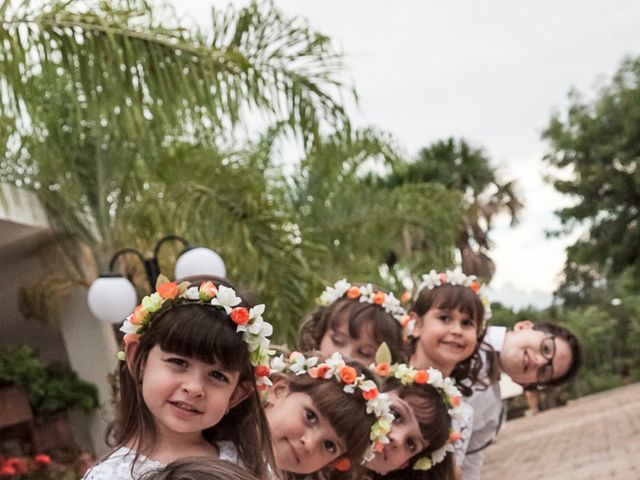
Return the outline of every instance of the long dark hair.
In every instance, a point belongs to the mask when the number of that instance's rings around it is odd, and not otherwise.
[[[153,449],[157,436],[153,416],[143,400],[141,386],[142,372],[150,351],[157,345],[163,350],[207,363],[221,363],[223,368],[240,372],[238,383],[249,382],[252,388],[249,396],[229,411],[218,424],[203,431],[203,436],[211,442],[229,440],[238,448],[240,458],[249,470],[260,477],[267,475],[269,465],[275,465],[268,426],[255,383],[254,368],[251,364],[249,350],[241,335],[236,332],[236,326],[223,309],[207,304],[178,300],[166,302],[158,312],[154,312],[151,324],[140,338],[130,369],[124,361],[118,366],[119,395],[116,417],[109,431],[109,442],[114,449],[134,443],[137,452],[136,461],[139,452]],[[249,306],[243,302],[242,306]]]
[[[449,376],[456,381],[458,387],[464,396],[469,396],[473,393],[470,385],[478,383],[484,384],[481,375],[483,363],[480,353],[481,346],[486,330],[484,323],[485,308],[479,296],[467,286],[445,284],[432,289],[424,288],[419,292],[418,296],[411,309],[420,318],[433,308],[456,310],[468,315],[477,323],[477,344],[472,353],[468,358],[457,364]],[[411,356],[416,351],[417,340],[414,336],[409,338],[409,352]]]
[[[338,474],[340,479],[353,480],[359,478],[359,467],[363,456],[370,443],[370,430],[376,419],[373,414],[366,413],[366,401],[359,390],[352,394],[343,392],[344,384],[334,380],[312,378],[308,375],[285,374],[291,393],[304,393],[310,396],[314,405],[348,447],[348,451],[342,455],[349,459],[353,468],[348,472],[337,472],[328,467],[322,471],[310,475],[314,478],[334,478],[332,474]],[[377,383],[375,375],[367,368],[355,361],[344,362],[355,369],[358,374]],[[298,478],[294,475],[286,475],[291,478]]]
[[[439,391],[434,386],[427,384],[415,384],[405,385],[395,378],[389,378],[385,383],[383,388],[384,392],[395,391],[399,397],[409,404],[418,422],[421,434],[427,447],[420,452],[415,454],[409,461],[409,465],[405,468],[389,472],[383,476],[374,472],[370,474],[373,479],[389,479],[394,480],[399,479],[422,480],[452,480],[454,476],[454,461],[453,454],[448,452],[443,460],[425,471],[412,469],[415,463],[419,458],[430,455],[435,451],[443,447],[449,440],[451,428],[451,418],[448,412],[449,407]]]

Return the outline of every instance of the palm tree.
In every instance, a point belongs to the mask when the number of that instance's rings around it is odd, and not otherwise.
[[[523,204],[514,181],[502,182],[483,149],[471,147],[464,139],[449,138],[435,142],[419,151],[416,162],[397,165],[388,179],[387,184],[393,186],[404,184],[418,184],[424,182],[435,182],[444,185],[447,189],[460,192],[462,201],[463,220],[455,244],[461,256],[462,268],[467,274],[474,274],[487,280],[491,279],[495,270],[495,265],[489,255],[491,244],[489,233],[496,215],[506,213],[511,219],[511,225],[516,223]]]
[[[231,275],[256,286],[266,285],[270,273],[290,280],[291,287],[277,289],[282,304],[297,295],[297,289],[304,288],[313,264],[311,256],[300,253],[307,245],[294,248],[282,232],[291,225],[286,212],[268,198],[268,165],[261,165],[251,147],[234,151],[249,115],[260,115],[267,122],[277,122],[281,131],[299,136],[308,147],[318,142],[320,126],[349,131],[349,121],[338,98],[346,88],[337,76],[342,58],[333,49],[328,38],[310,29],[304,21],[285,18],[268,2],[255,2],[240,10],[214,11],[211,32],[182,28],[167,6],[152,9],[145,1],[93,2],[59,0],[36,6],[30,0],[0,0],[0,116],[4,122],[0,134],[0,181],[33,191],[42,202],[55,228],[75,247],[62,250],[73,259],[64,265],[84,265],[73,254],[92,258],[80,274],[68,271],[66,278],[86,285],[113,251],[125,245],[147,251],[163,232],[174,232],[219,249],[228,260]]]

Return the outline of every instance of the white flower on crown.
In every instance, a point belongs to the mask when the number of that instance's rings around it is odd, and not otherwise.
[[[351,288],[351,284],[347,280],[343,278],[335,283],[333,287],[327,287],[321,295],[318,302],[322,305],[329,305],[336,301],[336,300],[340,298]]]
[[[433,368],[427,368],[427,372],[429,376],[428,383],[440,389],[444,389],[444,378],[442,373],[440,370]]]
[[[325,363],[330,367],[333,372],[337,372],[340,368],[346,365],[346,364],[342,356],[339,352],[335,352],[323,363]]]
[[[120,329],[119,330],[124,333],[127,334],[132,333],[136,333],[139,327],[139,325],[134,325],[134,324],[130,322],[131,314],[123,323]]]
[[[435,464],[439,463],[443,461],[450,446],[450,442],[449,444],[448,442],[440,448],[432,452],[431,456],[433,464]]]
[[[461,268],[456,268],[453,270],[446,270],[446,282],[452,285],[459,285],[467,287],[470,286],[471,282],[477,278],[474,275],[468,276],[462,272]]]
[[[199,292],[199,288],[195,286],[193,286],[188,288],[184,294],[184,297],[188,298],[190,300],[199,300],[200,296]]]
[[[220,285],[218,288],[217,296],[212,299],[210,303],[217,306],[222,306],[225,310],[227,314],[231,314],[232,308],[240,304],[242,300],[237,296],[235,291],[231,288]]]
[[[422,281],[419,287],[419,290],[426,288],[430,290],[442,284],[441,279],[439,273],[432,269],[428,274],[422,274]]]
[[[451,397],[460,396],[461,394],[459,390],[455,385],[453,381],[450,377],[448,377],[444,379],[443,385],[443,389],[447,396]]]
[[[360,291],[360,296],[361,294],[359,301],[362,303],[373,303],[373,298],[372,298],[374,294],[373,288],[371,284],[367,284],[359,287]]]
[[[403,384],[409,384],[413,383],[414,372],[413,368],[405,364],[399,364],[395,370],[394,374],[395,378],[400,379]]]
[[[376,417],[381,418],[385,415],[389,413],[391,402],[389,395],[385,393],[380,393],[377,397],[371,400],[367,401],[366,413],[374,413]],[[390,416],[393,418],[393,415]]]
[[[275,356],[271,359],[270,364],[270,370],[275,373],[283,371],[285,369],[286,365],[284,361],[284,355],[281,354],[280,356]]]
[[[305,358],[304,355],[299,352],[293,352],[289,358],[290,364],[289,368],[293,373],[297,375],[301,375],[307,373],[309,369],[315,366],[318,361],[318,357],[313,357]]]

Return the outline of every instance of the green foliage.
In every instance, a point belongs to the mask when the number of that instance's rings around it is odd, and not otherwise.
[[[488,254],[491,246],[489,235],[495,216],[500,213],[507,213],[514,224],[523,205],[514,181],[502,181],[483,149],[471,146],[463,139],[448,138],[434,142],[420,151],[416,160],[410,163],[397,163],[384,183],[393,186],[429,182],[441,184],[450,191],[459,192],[461,200],[462,221],[459,225],[455,244],[461,253],[463,271],[490,280],[495,270],[495,266]]]
[[[14,384],[22,388],[27,395],[32,408],[37,415],[48,416],[60,412],[76,408],[89,412],[98,406],[98,394],[95,385],[79,379],[76,373],[61,365],[57,364],[46,365],[39,359],[32,348],[25,346],[4,349],[0,350],[0,383]]]
[[[550,149],[544,160],[551,166],[562,170],[559,175],[549,177],[555,189],[575,200],[574,205],[556,211],[566,232],[579,225],[584,225],[588,231],[568,250],[568,273],[587,266],[606,277],[615,276],[628,266],[632,266],[636,273],[640,273],[640,216],[640,172],[638,166],[640,152],[640,59],[626,59],[608,86],[602,86],[594,100],[586,101],[576,92],[571,93],[569,109],[564,113],[553,116],[543,136],[549,143]],[[581,287],[580,278],[576,283],[576,291]],[[568,275],[567,281],[577,280]]]

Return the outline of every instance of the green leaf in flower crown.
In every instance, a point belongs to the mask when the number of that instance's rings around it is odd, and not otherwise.
[[[376,352],[375,357],[375,363],[378,365],[385,363],[390,364],[392,359],[390,350],[385,341],[379,347]]]
[[[165,275],[161,274],[159,274],[159,275],[156,282],[155,289],[157,290],[160,285],[170,282],[170,281]]]

